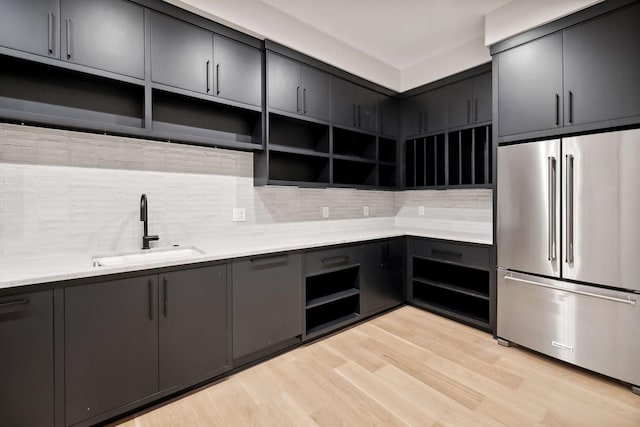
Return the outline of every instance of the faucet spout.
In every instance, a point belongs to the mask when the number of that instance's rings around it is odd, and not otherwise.
[[[143,230],[142,245],[142,249],[150,249],[149,245],[150,241],[155,241],[159,240],[159,235],[148,235],[148,203],[146,194],[142,194],[140,201],[140,221],[143,222]]]

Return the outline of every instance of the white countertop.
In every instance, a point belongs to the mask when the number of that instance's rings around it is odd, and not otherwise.
[[[204,254],[186,258],[174,259],[141,264],[106,267],[92,267],[92,254],[82,253],[42,257],[34,260],[26,257],[18,262],[0,263],[0,290],[9,288],[74,279],[92,277],[178,265],[185,265],[202,262],[220,260],[333,245],[404,236],[424,237],[491,245],[492,241],[481,236],[450,231],[446,233],[405,227],[392,226],[387,228],[353,232],[332,232],[312,234],[301,236],[269,236],[238,238],[231,240],[220,240],[204,245],[195,245]]]

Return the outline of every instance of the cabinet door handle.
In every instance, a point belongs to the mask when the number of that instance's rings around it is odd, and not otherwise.
[[[206,62],[206,91],[207,93],[210,92],[210,62],[208,59]]]
[[[573,240],[574,234],[574,174],[574,156],[569,154],[564,157],[566,157],[566,215],[566,245],[565,252],[566,250],[565,259],[566,263],[573,263],[574,259],[574,249],[573,251],[574,244]]]
[[[220,95],[221,91],[220,84],[220,63],[216,64],[216,77],[215,81],[216,87],[216,95]]]
[[[352,104],[352,126],[356,127],[357,124],[356,119],[356,105],[354,104]]]
[[[361,107],[359,104],[357,107],[358,114],[357,118],[358,116],[358,127],[361,127]]]
[[[569,123],[573,124],[573,92],[571,91],[569,91]]]
[[[163,280],[163,292],[164,296],[163,299],[163,303],[164,317],[166,318],[168,315],[168,279],[165,277]]]
[[[153,284],[152,280],[148,280],[148,310],[149,320],[153,320]]]
[[[549,203],[548,212],[548,260],[553,262],[556,258],[556,248],[555,244],[556,240],[556,223],[555,219],[556,207],[556,158],[552,156],[548,156],[548,205]]]
[[[478,122],[478,98],[474,98],[474,122]]]
[[[470,101],[471,100],[467,99],[467,123],[470,123],[471,106]]]
[[[307,113],[306,104],[306,88],[304,88],[303,91],[303,98],[302,102],[303,108],[303,113],[305,114]]]
[[[53,26],[54,24],[53,19],[54,17],[52,12],[48,12],[48,52],[49,54],[53,54],[53,41],[54,35],[53,30],[54,32]]]
[[[349,259],[349,257],[345,255],[341,256],[325,258],[321,259],[321,263],[324,265],[330,265],[347,263]]]
[[[71,39],[71,18],[67,18],[66,21],[66,37],[67,41],[66,48],[67,59],[71,59],[72,54],[72,50],[71,45],[72,44]]]
[[[29,298],[23,298],[21,299],[0,303],[0,314],[7,314],[17,312],[23,310],[23,306],[27,305],[29,302]]]
[[[262,266],[267,265],[285,263],[289,257],[286,255],[279,255],[277,256],[273,256],[261,257],[251,258],[250,261],[253,265],[258,266]]]
[[[300,110],[300,86],[298,86],[296,92],[296,110],[299,114]]]
[[[556,108],[556,117],[555,122],[556,126],[559,126],[560,122],[560,101],[559,94],[555,94]]]

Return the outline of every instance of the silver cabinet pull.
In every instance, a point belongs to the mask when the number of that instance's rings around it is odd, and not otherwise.
[[[296,109],[299,114],[300,111],[300,86],[298,86],[296,92]]]
[[[566,204],[566,252],[565,261],[568,263],[573,263],[574,259],[574,195],[574,155],[566,155],[566,195],[567,199]]]
[[[53,19],[54,17],[52,12],[48,12],[48,52],[49,54],[53,54],[53,46],[54,30],[53,28],[54,24]]]
[[[548,284],[517,278],[509,274],[504,276],[504,279],[507,280],[519,282],[537,286],[554,290],[577,294],[580,295],[597,298],[620,303],[628,304],[634,306],[636,305],[636,300],[631,298],[630,295],[627,299],[612,297],[595,293],[582,291],[573,289],[568,289]]]
[[[71,59],[72,54],[71,43],[72,45],[71,38],[71,18],[67,18],[66,21],[66,37],[67,41],[66,48],[67,59]]]
[[[210,62],[208,59],[206,62],[206,92],[208,93],[210,90]]]
[[[548,228],[548,260],[553,261],[556,259],[556,223],[555,219],[556,207],[556,157],[548,156],[548,193],[549,201],[548,199],[549,206],[548,219],[549,223]]]
[[[216,64],[216,81],[215,79],[216,87],[216,95],[220,95],[221,91],[220,86],[220,63]]]

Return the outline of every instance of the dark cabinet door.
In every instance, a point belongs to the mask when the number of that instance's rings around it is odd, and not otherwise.
[[[65,288],[65,389],[66,423],[70,425],[103,413],[152,394],[158,391],[158,343],[157,276],[147,276]]]
[[[0,392],[0,426],[54,426],[54,388],[53,319],[53,304],[52,291],[0,297]]]
[[[379,94],[378,100],[379,114],[379,133],[386,136],[390,136],[394,137],[398,135],[400,112],[399,103],[393,98]]]
[[[262,84],[261,73],[262,67],[261,54],[259,50],[214,34],[214,51],[215,67],[214,71],[215,81],[215,94],[222,98],[258,106],[262,105]]]
[[[222,371],[229,365],[228,354],[228,297],[226,271],[225,265],[210,267],[198,268],[168,273],[159,275],[160,298],[159,315],[159,385],[161,390]]]
[[[323,72],[314,68],[302,65],[301,67],[302,85],[302,99],[301,101],[303,114],[314,118],[328,121],[330,117],[330,94],[331,80],[329,74]]]
[[[0,45],[11,48],[44,56],[60,58],[60,26],[59,0],[0,0]]]
[[[434,132],[444,130],[446,126],[446,87],[433,90],[425,94],[424,102],[426,106],[424,124],[424,128],[426,132]]]
[[[566,30],[563,34],[564,54],[564,125],[567,126],[640,115],[640,57],[637,52],[640,41],[640,4],[635,4],[605,16],[591,20]]]
[[[426,106],[426,94],[420,94],[407,99],[403,102],[402,109],[402,113],[405,132],[407,136],[414,136],[425,132],[426,130],[425,124]]]
[[[479,123],[489,121],[492,119],[492,76],[490,72],[479,75],[473,78],[473,105],[472,107],[473,115],[472,122]]]
[[[71,62],[142,79],[144,75],[144,9],[130,2],[122,0],[62,0],[61,6],[62,46],[62,58]]]
[[[272,108],[298,114],[302,112],[301,99],[301,72],[299,63],[269,52],[267,55],[267,75],[268,97],[268,105]]]
[[[212,80],[213,54],[213,37],[211,33],[173,18],[151,11],[150,23],[151,31],[151,75],[154,82],[160,83],[196,92],[212,94],[213,89]]]
[[[395,239],[389,241],[372,243],[364,245],[363,260],[363,277],[361,287],[361,305],[363,314],[373,314],[379,311],[401,303],[404,299],[404,265],[405,255],[403,239]]]
[[[302,266],[300,254],[284,254],[233,262],[233,359],[242,357],[295,337],[302,334]]]
[[[331,85],[331,118],[333,123],[340,125],[354,127],[358,127],[358,115],[357,104],[356,85],[343,79],[333,77]]]
[[[498,71],[499,135],[504,136],[549,129],[561,126],[562,122],[560,105],[562,101],[562,34],[558,33],[547,36],[506,51],[498,55]]]
[[[377,102],[378,94],[371,90],[356,85],[357,107],[357,113],[358,127],[363,130],[371,132],[377,132]]]
[[[468,79],[449,85],[447,89],[447,105],[448,127],[453,128],[469,124],[472,122],[472,107],[473,87],[472,80]]]

